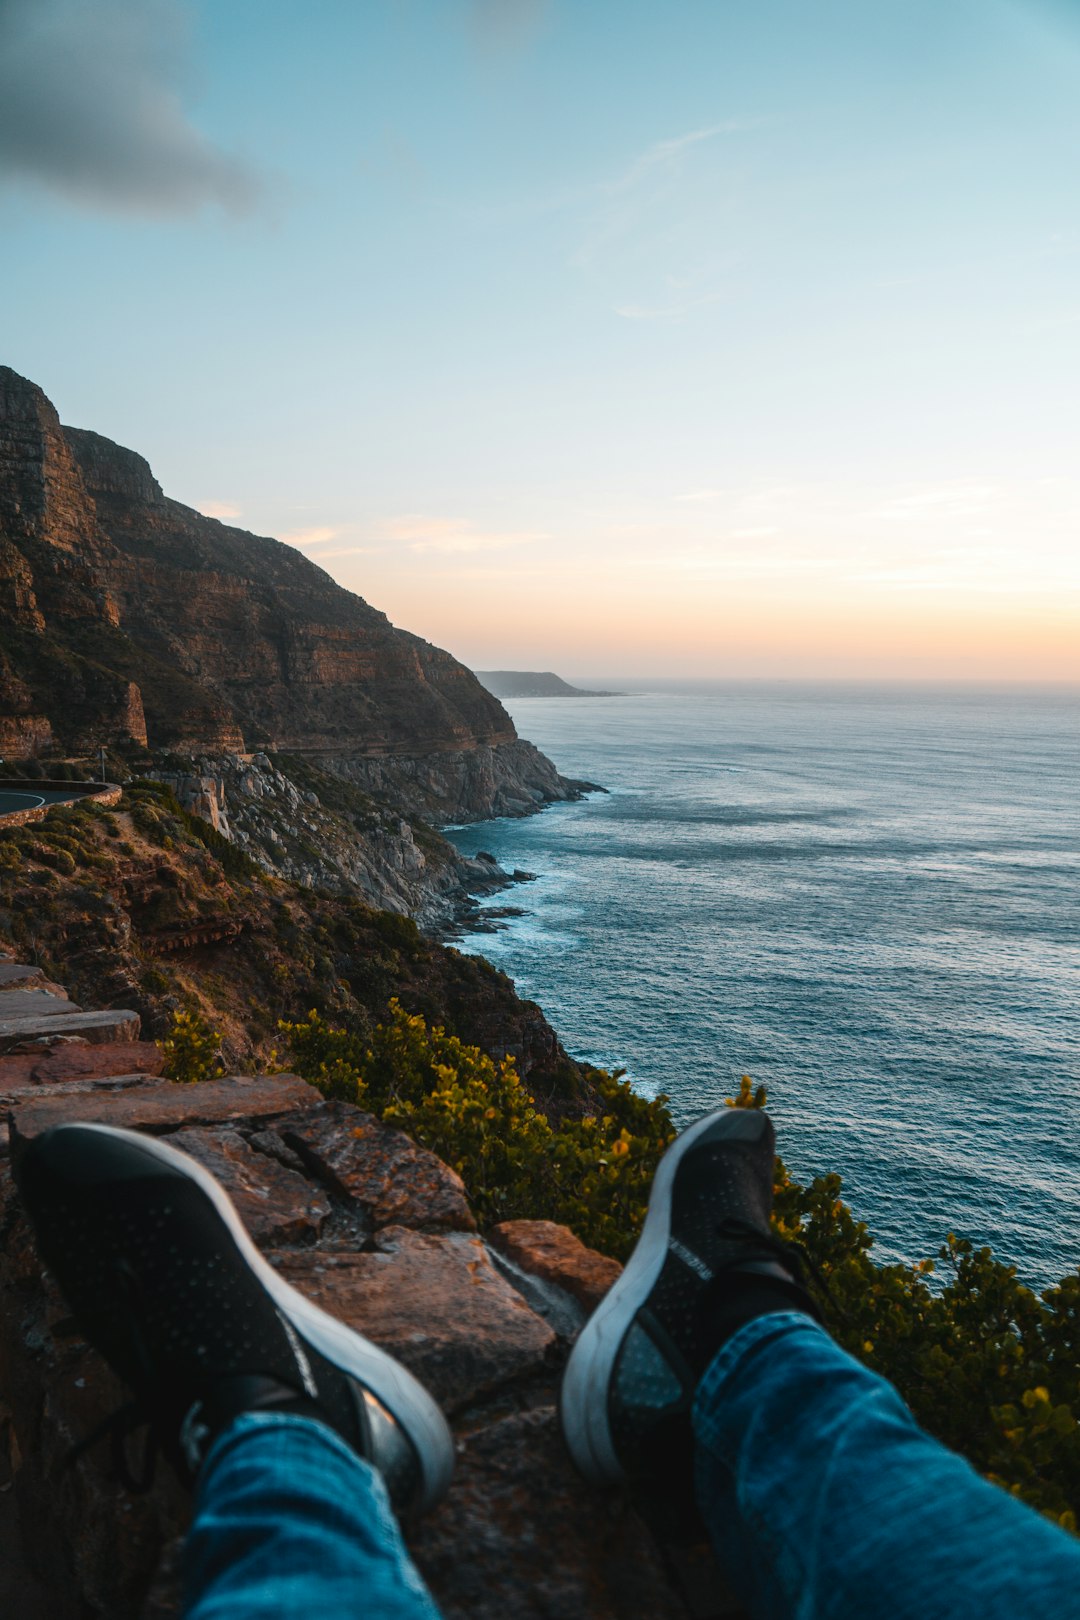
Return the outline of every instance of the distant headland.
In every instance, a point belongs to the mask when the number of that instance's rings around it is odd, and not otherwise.
[[[535,696],[577,698],[616,697],[626,695],[618,692],[581,689],[568,683],[553,672],[500,671],[474,671],[477,680],[493,695],[500,699]]]

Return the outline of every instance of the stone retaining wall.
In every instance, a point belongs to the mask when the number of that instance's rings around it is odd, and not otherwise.
[[[9,828],[25,825],[41,820],[52,810],[60,805],[88,798],[106,808],[112,808],[120,802],[123,790],[120,785],[109,783],[99,784],[51,779],[15,778],[0,778],[0,792],[6,787],[11,792],[46,792],[53,793],[71,791],[71,800],[58,800],[39,806],[0,815],[0,827]]]

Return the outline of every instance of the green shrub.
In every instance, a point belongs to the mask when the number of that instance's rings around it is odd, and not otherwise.
[[[359,1103],[434,1151],[461,1174],[479,1218],[488,1223],[510,1218],[546,1218],[572,1225],[587,1243],[623,1258],[629,1252],[641,1223],[653,1170],[673,1131],[664,1098],[652,1104],[637,1096],[623,1079],[595,1072],[604,1111],[594,1117],[553,1127],[538,1109],[509,1057],[500,1063],[416,1015],[409,1015],[395,999],[390,1004],[390,1019],[369,1037],[332,1027],[313,1011],[306,1023],[279,1025],[289,1040],[297,1071],[328,1095]]]
[[[951,1234],[936,1258],[909,1264],[878,1264],[870,1257],[874,1239],[843,1201],[840,1177],[825,1175],[802,1187],[777,1161],[774,1227],[779,1238],[799,1245],[823,1279],[822,1307],[831,1332],[855,1357],[893,1382],[927,1430],[969,1459],[979,1471],[1068,1529],[1076,1530],[1080,1492],[1080,1273],[1037,1296],[989,1252]],[[481,1222],[526,1216],[565,1222],[595,1248],[623,1259],[637,1239],[655,1166],[674,1132],[664,1097],[646,1102],[618,1076],[590,1074],[602,1105],[595,1116],[554,1127],[537,1111],[511,1060],[499,1063],[391,1002],[390,1018],[369,1037],[332,1027],[313,1012],[306,1023],[283,1025],[297,1070],[328,1095],[354,1101],[407,1131],[459,1170]],[[764,1107],[767,1095],[745,1076],[731,1106]]]
[[[167,1079],[185,1083],[196,1083],[216,1078],[222,1071],[220,1052],[222,1038],[200,1012],[179,1010],[173,1013],[168,1033],[159,1044],[164,1055],[163,1074]]]

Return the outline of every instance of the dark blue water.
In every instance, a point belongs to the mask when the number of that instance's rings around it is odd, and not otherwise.
[[[602,782],[611,792],[522,821],[494,821],[454,832],[454,842],[539,874],[539,880],[497,898],[529,908],[501,934],[469,936],[462,947],[488,956],[543,1006],[570,1051],[600,1064],[625,1066],[640,1090],[668,1092],[680,1123],[729,1094],[744,1071],[767,1085],[784,1157],[797,1175],[839,1170],[855,1212],[876,1232],[882,1258],[930,1255],[950,1229],[990,1245],[1040,1287],[1080,1262],[1080,702],[1076,692],[986,693],[717,686],[604,700],[519,699],[510,706],[519,728],[570,774]]]

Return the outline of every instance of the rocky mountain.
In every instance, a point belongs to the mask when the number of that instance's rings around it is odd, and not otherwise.
[[[64,428],[40,387],[0,366],[0,756],[19,758],[121,745],[216,756],[279,751],[318,759],[368,793],[388,797],[398,808],[436,820],[528,813],[544,802],[577,796],[579,790],[516,731],[501,704],[452,655],[391,624],[385,616],[288,545],[222,524],[164,495],[144,458],[87,430]]]

